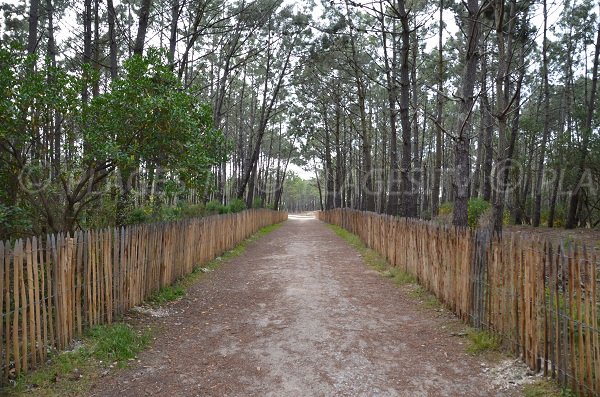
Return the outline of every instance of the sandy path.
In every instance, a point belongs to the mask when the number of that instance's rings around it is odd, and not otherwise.
[[[93,396],[410,396],[490,396],[499,395],[481,372],[479,360],[464,353],[464,339],[452,337],[444,325],[451,321],[448,317],[422,308],[390,282],[366,267],[360,255],[322,223],[314,219],[292,218],[279,229],[249,246],[244,254],[226,264],[193,287],[185,299],[172,305],[173,314],[158,321],[165,324],[152,349],[140,354],[140,362],[105,378],[93,390]]]

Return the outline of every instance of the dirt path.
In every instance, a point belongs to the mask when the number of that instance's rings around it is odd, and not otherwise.
[[[95,396],[412,396],[480,396],[511,395],[498,393],[480,369],[480,360],[464,353],[464,339],[453,337],[443,325],[452,320],[419,306],[388,280],[366,267],[360,255],[318,220],[295,217],[271,234],[250,245],[244,254],[224,265],[202,282],[194,286],[185,299],[171,306],[173,314],[160,320],[166,324],[151,349],[140,355],[140,361],[127,369],[106,377],[91,393]]]

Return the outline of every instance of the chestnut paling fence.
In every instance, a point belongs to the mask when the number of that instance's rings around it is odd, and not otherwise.
[[[88,327],[112,322],[115,317],[142,302],[157,290],[192,272],[194,267],[209,261],[236,245],[262,227],[281,222],[287,218],[287,213],[268,210],[250,210],[239,213],[191,219],[169,223],[160,223],[101,230],[79,231],[73,235],[59,234],[0,243],[0,306],[2,313],[0,324],[0,384],[44,362],[49,351],[64,349]]]
[[[371,248],[386,257],[391,264],[415,276],[422,285],[434,294],[463,321],[501,336],[504,345],[520,357],[531,368],[553,378],[581,395],[600,396],[600,366],[598,272],[600,258],[596,248],[541,240],[537,237],[505,232],[501,238],[487,231],[463,229],[426,222],[346,209],[338,209],[318,213],[318,219],[341,227],[359,236]]]

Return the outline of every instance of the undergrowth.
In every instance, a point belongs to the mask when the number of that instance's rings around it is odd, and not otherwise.
[[[468,338],[471,343],[467,348],[467,352],[471,354],[476,355],[492,351],[497,351],[500,349],[501,341],[499,337],[490,333],[486,331],[475,330],[471,330],[468,334]]]
[[[3,391],[6,395],[17,396],[24,395],[45,396],[83,395],[103,368],[122,367],[126,366],[129,361],[134,359],[151,342],[151,333],[150,329],[142,330],[136,330],[132,327],[123,323],[114,323],[110,325],[96,326],[86,332],[83,338],[71,351],[57,352],[51,354],[46,365],[36,370],[18,377],[12,387],[8,386]]]
[[[523,388],[523,393],[524,397],[576,397],[576,393],[571,390],[567,388],[560,388],[554,381],[547,379],[542,379],[534,383],[525,385]]]

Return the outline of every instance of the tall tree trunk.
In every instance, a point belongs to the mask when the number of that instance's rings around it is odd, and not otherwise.
[[[400,118],[402,129],[402,146],[401,173],[401,214],[405,217],[415,217],[417,214],[417,205],[411,172],[412,168],[412,138],[410,114],[410,69],[409,65],[410,45],[410,31],[409,16],[405,9],[404,0],[398,1],[398,8],[399,16],[402,28],[401,37],[401,43],[400,88],[399,106],[400,110]]]
[[[330,131],[329,124],[327,118],[326,106],[327,105],[323,104],[323,108],[324,132],[324,141],[325,145],[324,149],[325,151],[324,155],[325,159],[325,166],[324,170],[325,174],[325,209],[328,210],[333,208],[334,204],[334,187],[333,166],[331,154]]]
[[[144,48],[146,36],[149,20],[150,11],[152,3],[152,0],[142,0],[139,14],[138,29],[136,38],[133,50],[134,55],[142,56]]]
[[[496,233],[501,233],[503,225],[503,219],[506,196],[506,189],[508,184],[510,167],[513,158],[513,154],[519,127],[521,89],[525,71],[524,62],[525,52],[524,43],[520,43],[519,52],[519,59],[521,63],[518,69],[519,75],[512,100],[509,96],[511,64],[515,57],[514,45],[515,33],[515,28],[517,20],[516,13],[516,1],[511,2],[508,18],[508,27],[504,25],[504,0],[496,0],[495,6],[496,32],[498,47],[498,69],[495,81],[497,94],[497,100],[496,117],[498,121],[498,158],[496,172],[496,188],[493,205],[493,228]],[[515,113],[510,138],[508,134],[508,117],[511,113]],[[521,26],[526,26],[528,15],[528,9],[525,9],[520,22]],[[508,34],[505,40],[505,30]],[[523,35],[516,34],[519,38]]]
[[[550,200],[550,206],[548,220],[548,227],[553,228],[555,220],[556,208],[558,193],[562,176],[562,169],[558,167],[555,168],[554,183]]]
[[[52,170],[53,178],[57,178],[59,173],[61,157],[61,127],[60,116],[56,111],[52,110],[49,118],[52,120],[52,137],[51,141],[52,153]],[[48,48],[47,52],[50,60],[50,64],[52,68],[56,68],[56,57],[57,53],[54,32],[54,8],[51,0],[46,0],[46,8],[48,16]],[[53,71],[48,72],[48,85],[51,86],[54,76]]]
[[[273,89],[270,100],[268,98],[267,91],[270,80],[269,63],[267,66],[263,95],[263,100],[257,136],[249,162],[238,189],[237,197],[242,199],[249,181],[251,171],[259,157],[261,144],[269,120],[270,120],[276,101],[278,100],[280,91],[283,84],[284,78],[287,73],[293,48],[289,48],[285,59]]]
[[[359,65],[356,38],[354,32],[355,27],[350,25],[349,30],[349,34],[352,56],[351,60],[354,82],[356,87],[360,120],[360,133],[362,140],[362,150],[363,162],[362,173],[364,177],[364,189],[362,189],[363,196],[361,202],[362,209],[368,211],[375,211],[375,197],[372,178],[371,133],[367,117],[366,102],[366,88],[364,80],[363,72]],[[348,0],[345,1],[347,17],[350,18],[350,14]]]
[[[93,56],[93,68],[95,72],[99,75],[100,71],[100,50],[99,27],[100,23],[99,16],[99,0],[94,0],[94,40],[93,49],[94,47]],[[99,88],[100,78],[94,80],[92,88],[92,97],[94,98],[99,95],[100,87]]]
[[[111,81],[115,81],[117,77],[118,65],[118,52],[115,27],[116,23],[116,15],[114,7],[113,0],[107,0],[108,25],[109,27],[109,47],[110,69]]]
[[[29,15],[28,30],[27,53],[28,55],[32,55],[36,52],[38,41],[39,10],[39,0],[31,0],[30,4]]]
[[[336,96],[335,111],[335,145],[336,157],[335,161],[336,165],[335,170],[335,193],[334,208],[342,208],[342,193],[344,189],[343,183],[344,179],[344,172],[342,164],[343,159],[342,156],[342,143],[340,138],[341,130],[341,116],[340,95]]]
[[[439,10],[438,51],[437,78],[436,112],[436,124],[435,155],[433,171],[433,179],[431,197],[431,214],[432,218],[436,217],[438,213],[440,201],[440,191],[442,164],[442,152],[443,148],[442,144],[443,132],[443,93],[444,71],[443,48],[443,12],[444,0],[440,0]]]
[[[90,66],[92,56],[91,52],[92,30],[92,0],[84,0],[83,22],[84,34],[83,56],[84,74],[88,75],[86,68]],[[85,107],[89,101],[89,89],[88,84],[84,82],[81,94],[82,102]]]
[[[396,29],[396,21],[393,22],[392,37],[392,57],[391,62],[388,54],[387,31],[384,21],[385,21],[383,6],[383,2],[380,2],[380,9],[381,15],[380,20],[383,45],[384,60],[385,64],[387,96],[389,111],[390,134],[389,139],[390,143],[389,148],[390,171],[388,187],[389,195],[387,203],[386,213],[390,215],[398,215],[399,193],[399,184],[397,136],[397,119],[398,113],[396,108],[397,96],[397,85],[396,78],[397,72]]]
[[[594,115],[597,89],[600,48],[600,25],[598,28],[593,65],[592,82],[588,107],[585,123],[583,127],[583,134],[577,170],[577,176],[575,180],[576,185],[572,191],[569,202],[569,210],[566,224],[566,228],[571,229],[577,226],[577,210],[579,206],[579,202],[582,188],[581,186],[587,162],[588,150],[589,143],[592,133],[592,123]]]
[[[542,53],[543,63],[542,67],[544,91],[544,109],[543,132],[542,139],[537,167],[536,180],[534,196],[534,207],[532,217],[532,223],[534,227],[538,227],[540,224],[541,214],[542,188],[546,146],[549,135],[549,120],[550,116],[549,93],[548,66],[548,61],[547,52],[548,48],[547,31],[547,1],[543,0],[543,15],[544,19],[543,28],[543,46]]]
[[[469,195],[470,166],[469,161],[471,118],[474,101],[474,90],[478,60],[478,50],[480,29],[479,24],[479,0],[468,0],[467,5],[468,16],[466,25],[468,34],[465,58],[465,66],[462,84],[462,93],[459,108],[460,117],[458,119],[455,138],[455,173],[454,184],[455,196],[453,216],[453,225],[463,227],[468,226],[468,215],[467,210]]]
[[[417,32],[418,28],[416,18],[414,19],[414,27],[411,33],[412,37],[411,78],[413,114],[412,121],[413,125],[412,129],[413,139],[413,156],[414,163],[413,172],[414,180],[412,188],[413,188],[413,202],[415,207],[413,216],[419,216],[419,210],[421,201],[419,192],[421,187],[421,162],[419,138],[419,120],[418,116],[419,102],[417,74],[417,63],[419,47]]]
[[[484,148],[482,171],[482,178],[481,197],[486,201],[490,202],[492,198],[492,192],[491,188],[492,184],[493,146],[493,137],[494,127],[492,117],[492,110],[489,99],[487,84],[487,61],[485,44],[484,42],[482,51],[481,90],[480,98],[481,118],[481,128],[483,132],[483,150]]]
[[[171,21],[170,26],[169,47],[168,58],[171,65],[171,69],[174,70],[175,66],[175,54],[177,42],[177,30],[179,18],[180,11],[179,0],[172,0],[171,9]]]

